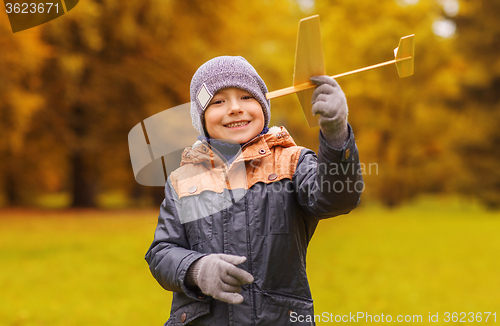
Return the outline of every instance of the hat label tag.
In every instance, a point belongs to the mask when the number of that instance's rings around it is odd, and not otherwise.
[[[209,103],[213,97],[213,96],[208,89],[205,83],[203,83],[201,88],[199,92],[198,93],[197,98],[202,109],[205,110]]]

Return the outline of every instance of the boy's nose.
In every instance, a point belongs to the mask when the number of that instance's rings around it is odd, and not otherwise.
[[[242,112],[242,108],[239,102],[240,101],[235,100],[231,100],[229,104],[229,114],[241,113]]]

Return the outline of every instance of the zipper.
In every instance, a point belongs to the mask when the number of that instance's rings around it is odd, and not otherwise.
[[[266,291],[268,292],[262,291],[261,294],[267,297],[272,297],[274,296],[281,297],[289,299],[293,299],[309,303],[313,303],[313,300],[308,298],[303,297],[291,294],[273,291]]]

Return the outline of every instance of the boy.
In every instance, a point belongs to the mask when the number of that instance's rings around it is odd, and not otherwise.
[[[201,66],[193,76],[191,84],[191,114],[194,126],[200,133],[199,141],[183,152],[181,166],[169,176],[165,190],[166,197],[161,206],[159,220],[154,240],[146,255],[152,274],[164,288],[174,292],[170,318],[165,325],[311,325],[311,322],[299,323],[299,315],[313,317],[313,304],[307,280],[305,263],[307,246],[320,219],[347,213],[358,205],[363,183],[359,170],[359,160],[353,134],[347,122],[348,111],[345,96],[336,82],[325,75],[311,78],[317,86],[313,96],[313,114],[320,114],[320,145],[318,155],[308,149],[296,145],[284,127],[268,129],[270,114],[270,103],[265,97],[268,88],[255,70],[244,58],[224,56],[212,59]]]

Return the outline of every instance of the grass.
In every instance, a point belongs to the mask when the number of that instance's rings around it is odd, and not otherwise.
[[[24,211],[2,211],[0,219],[0,325],[48,325],[52,326],[91,325],[162,325],[168,319],[171,294],[161,289],[152,277],[143,258],[152,239],[157,217],[157,211],[66,211],[44,212]]]
[[[500,322],[500,260],[500,214],[488,212],[474,205],[430,200],[425,200],[393,210],[388,210],[375,205],[361,207],[346,216],[321,222],[309,247],[308,260],[308,273],[317,315],[326,312],[336,315],[363,312],[374,315],[421,314],[425,325],[429,314],[439,313],[442,322],[444,312],[495,311]],[[151,276],[143,257],[152,239],[157,217],[157,210],[138,210],[78,211],[2,210],[0,216],[0,326],[29,325],[71,326],[94,325],[162,325],[168,319],[171,294],[163,290]]]
[[[315,313],[327,312],[340,315],[361,312],[372,314],[396,315],[421,314],[427,322],[429,313],[439,313],[441,322],[445,312],[466,312],[497,311],[497,321],[500,321],[500,259],[500,214],[487,212],[476,206],[454,202],[445,203],[427,200],[393,210],[388,210],[377,207],[362,207],[347,216],[321,222],[309,247],[308,260],[308,273],[315,303]]]

